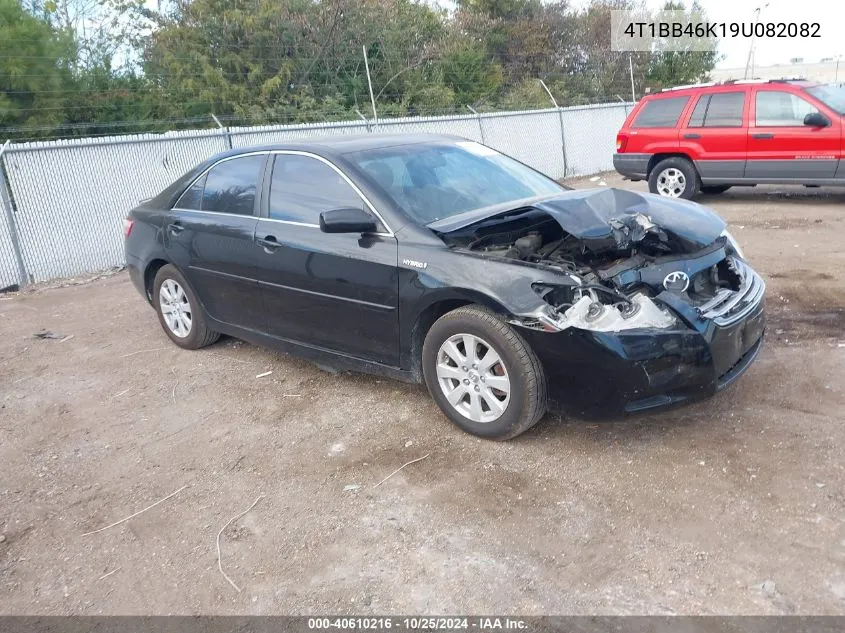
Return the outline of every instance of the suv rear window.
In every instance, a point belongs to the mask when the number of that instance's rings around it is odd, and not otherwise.
[[[700,96],[689,122],[688,127],[742,127],[745,92],[729,92]]]
[[[642,109],[631,126],[635,128],[671,128],[676,126],[681,114],[689,100],[688,96],[677,97],[654,99],[646,102]]]

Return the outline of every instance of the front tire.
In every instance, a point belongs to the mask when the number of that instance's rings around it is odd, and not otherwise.
[[[180,347],[187,349],[198,349],[216,342],[220,335],[208,328],[206,315],[193,290],[178,269],[170,263],[159,269],[154,280],[152,298],[162,327],[171,340]]]
[[[694,166],[689,160],[679,157],[671,157],[658,162],[649,174],[648,182],[650,192],[664,197],[690,199],[695,195],[700,186],[699,176]]]
[[[485,438],[506,440],[523,433],[539,421],[547,407],[546,382],[542,366],[535,353],[515,330],[486,308],[472,304],[452,311],[436,321],[427,334],[422,351],[422,365],[425,382],[433,399],[452,422],[465,431]]]

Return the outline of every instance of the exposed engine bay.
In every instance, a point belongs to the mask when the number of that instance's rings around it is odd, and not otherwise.
[[[579,226],[577,235],[565,229],[560,217],[532,205],[497,215],[441,235],[451,247],[477,254],[556,270],[566,275],[560,284],[536,283],[532,287],[547,305],[547,309],[537,314],[537,327],[550,326],[555,328],[580,327],[596,331],[613,331],[649,327],[670,328],[677,318],[662,302],[652,300],[663,292],[673,292],[694,307],[704,306],[741,289],[745,267],[738,263],[739,252],[729,235],[723,234],[707,245],[701,245],[657,224],[648,213],[627,211],[609,218],[601,225]]]

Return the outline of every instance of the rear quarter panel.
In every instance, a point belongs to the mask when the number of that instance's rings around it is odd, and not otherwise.
[[[645,153],[652,154],[677,152],[679,145],[679,130],[682,123],[689,117],[694,99],[692,95],[680,95],[672,93],[666,93],[659,96],[649,96],[642,99],[626,121],[620,134],[625,134],[628,138],[624,153]],[[675,126],[671,127],[659,127],[650,128],[636,127],[636,121],[646,104],[666,98],[675,98],[679,97],[687,97],[687,101]]]
[[[133,283],[140,292],[145,295],[144,284],[144,274],[149,263],[156,259],[165,259],[163,226],[167,215],[167,211],[145,206],[138,206],[129,213],[129,217],[133,222],[132,230],[124,243],[126,265]]]

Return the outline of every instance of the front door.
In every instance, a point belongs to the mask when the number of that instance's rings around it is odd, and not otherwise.
[[[758,87],[755,92],[754,107],[751,125],[748,130],[748,152],[745,177],[761,179],[795,180],[799,182],[812,179],[833,178],[839,162],[841,133],[839,121],[825,114],[832,124],[825,127],[814,127],[803,124],[806,114],[818,112],[819,108],[800,96],[787,91]]]
[[[746,90],[733,90],[725,92],[705,93],[700,96],[690,116],[686,126],[680,130],[680,147],[696,159],[696,165],[703,183],[707,184],[708,180],[718,181],[742,178],[745,170],[747,145],[747,132],[743,125],[746,120]]]
[[[254,236],[257,223],[258,187],[267,154],[256,154],[223,160],[215,165],[182,195],[171,212],[164,229],[165,248],[169,258],[184,274],[209,316],[218,321],[262,332],[265,326],[262,301],[256,278],[256,259]]]
[[[385,226],[378,234],[326,234],[319,229],[320,212],[341,208],[367,208],[365,201],[336,167],[317,157],[298,153],[278,153],[273,158],[273,165],[268,167],[269,183],[267,199],[257,226],[255,250],[258,254],[258,280],[263,297],[269,333],[275,336],[394,366],[399,364],[397,241]]]

